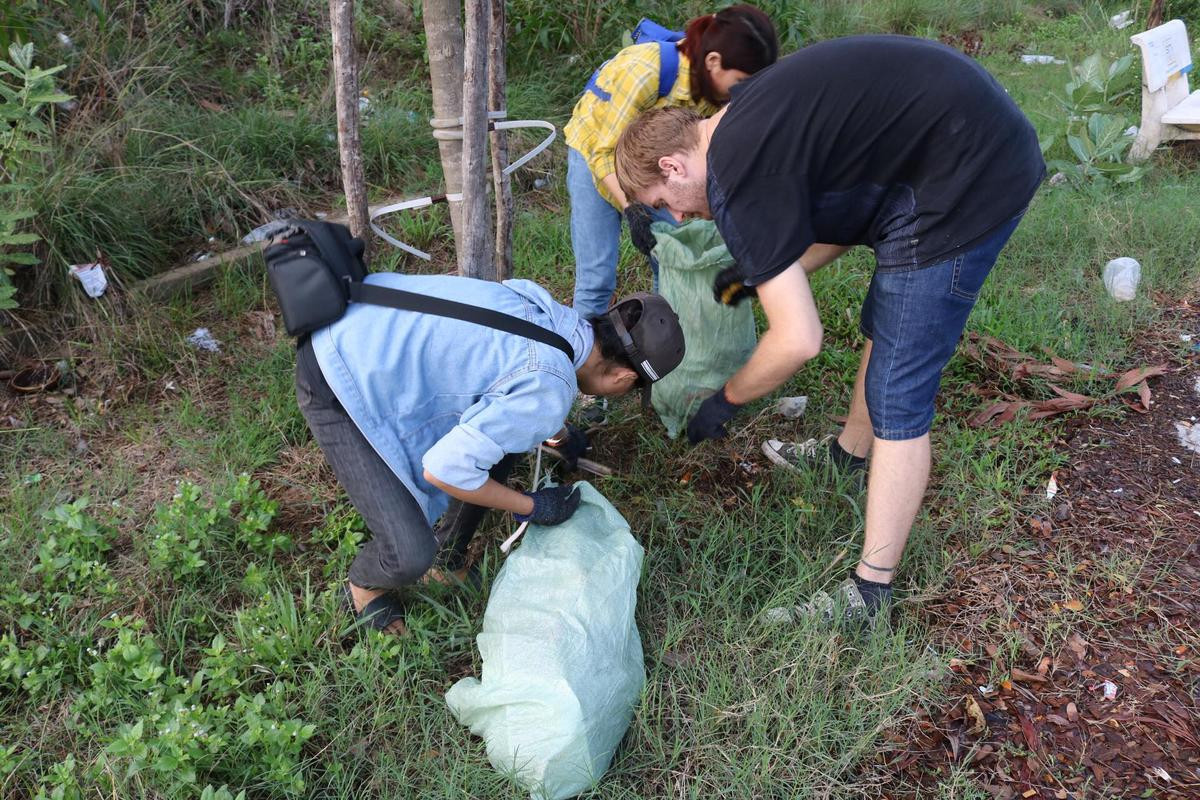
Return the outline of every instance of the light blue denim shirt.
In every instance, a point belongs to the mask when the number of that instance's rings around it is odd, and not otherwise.
[[[583,364],[593,347],[592,326],[569,307],[556,303],[543,288],[526,280],[512,280],[501,283],[451,276],[423,276],[383,273],[370,275],[366,282],[473,304],[519,317],[561,334],[575,351],[574,365],[559,348],[474,323],[433,315],[352,302],[342,319],[312,333],[313,349],[324,377],[359,430],[417,500],[431,526],[445,510],[450,498],[423,478],[423,469],[449,485],[472,491],[487,482],[489,469],[508,453],[527,452],[560,430],[577,393],[575,369]]]

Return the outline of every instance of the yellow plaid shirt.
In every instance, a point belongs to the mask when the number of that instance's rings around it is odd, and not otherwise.
[[[690,90],[691,65],[686,55],[680,52],[678,74],[670,93],[659,98],[660,47],[656,41],[625,47],[601,68],[597,81],[599,87],[610,94],[610,100],[603,100],[591,91],[585,91],[575,106],[571,119],[563,131],[566,144],[584,155],[599,193],[615,207],[615,200],[600,180],[615,171],[615,145],[620,135],[638,114],[656,108],[671,106],[692,108],[705,117],[716,113],[718,107],[705,100],[693,101]]]

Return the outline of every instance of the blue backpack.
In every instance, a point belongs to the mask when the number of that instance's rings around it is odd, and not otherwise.
[[[684,32],[668,29],[647,18],[642,18],[631,34],[632,44],[654,41],[658,43],[660,48],[660,61],[658,97],[662,98],[669,94],[678,76],[679,56],[675,43],[684,38]],[[611,101],[611,94],[598,86],[597,79],[602,69],[609,62],[605,62],[592,75],[585,88],[603,101]]]

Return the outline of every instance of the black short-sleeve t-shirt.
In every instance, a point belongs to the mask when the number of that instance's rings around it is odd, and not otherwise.
[[[796,52],[734,88],[730,104],[713,133],[707,156],[707,193],[714,220],[749,284],[759,284],[786,269],[813,243],[872,246],[880,269],[912,269],[930,265],[965,250],[1026,207],[1046,171],[1033,126],[994,78],[971,58],[936,42],[905,36],[856,36],[816,43]]]

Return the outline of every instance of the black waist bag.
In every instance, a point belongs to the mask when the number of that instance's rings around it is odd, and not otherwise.
[[[523,319],[489,309],[406,291],[362,283],[368,272],[363,261],[364,243],[351,235],[347,226],[329,222],[291,219],[287,230],[275,237],[264,252],[269,281],[279,303],[286,330],[292,337],[308,334],[341,318],[350,302],[359,302],[459,319],[539,341],[561,350],[574,363],[575,355],[566,339],[554,332]]]
[[[352,237],[348,228],[343,225],[318,221],[288,220],[289,229],[275,237],[264,252],[268,277],[280,306],[286,330],[291,336],[299,336],[313,331],[339,319],[345,312],[350,296],[350,285],[362,281],[367,273],[363,260],[364,244],[360,239]]]

